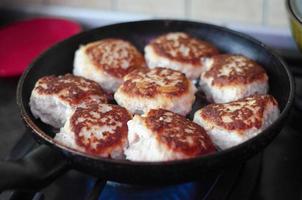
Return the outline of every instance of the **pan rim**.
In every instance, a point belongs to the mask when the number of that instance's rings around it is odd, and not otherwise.
[[[73,154],[74,156],[78,156],[106,163],[124,165],[135,167],[144,166],[160,166],[167,165],[165,166],[190,164],[203,161],[220,158],[239,150],[241,147],[258,139],[260,134],[266,134],[273,129],[273,124],[278,124],[284,121],[289,112],[294,100],[294,93],[295,89],[294,80],[291,72],[283,60],[270,48],[261,42],[248,35],[223,27],[207,23],[184,20],[162,19],[158,19],[154,20],[145,20],[126,22],[113,24],[100,27],[86,31],[84,31],[58,43],[49,48],[38,56],[29,66],[20,77],[17,88],[17,104],[22,117],[28,127],[38,136],[43,139],[43,142],[51,145],[65,152]],[[117,26],[129,24],[144,23],[157,23],[189,23],[199,25],[201,24],[217,30],[227,32],[242,38],[262,47],[280,63],[285,71],[289,82],[289,96],[284,108],[281,112],[277,120],[258,135],[245,142],[225,150],[212,153],[192,158],[186,159],[166,161],[160,161],[150,162],[140,161],[118,160],[90,155],[67,147],[57,142],[51,137],[37,126],[31,119],[25,108],[22,95],[23,93],[23,87],[24,81],[37,61],[54,48],[77,37],[81,37],[89,32],[105,28],[113,28]]]

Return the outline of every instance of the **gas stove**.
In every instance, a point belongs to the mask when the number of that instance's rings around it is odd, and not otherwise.
[[[299,173],[302,166],[301,158],[302,154],[301,148],[302,138],[302,126],[300,120],[302,116],[301,98],[302,76],[299,70],[299,63],[302,64],[302,60],[295,60],[284,57],[284,58],[295,73],[297,97],[288,122],[280,134],[265,150],[243,164],[226,169],[220,173],[205,178],[197,182],[191,182],[178,185],[158,186],[150,186],[128,185],[111,182],[105,182],[76,171],[71,171],[60,177],[47,187],[37,191],[13,191],[5,192],[0,195],[0,199],[51,199],[126,199],[223,199],[283,199],[287,198],[292,199],[298,199],[300,196],[300,190],[302,182],[302,174]],[[0,125],[1,129],[0,138],[1,142],[0,153],[1,158],[10,159],[16,159],[21,158],[38,145],[26,130],[20,118],[15,100],[15,92],[18,78],[0,78]]]
[[[287,63],[294,74],[296,83],[296,96],[295,105],[291,113],[287,123],[278,137],[263,151],[246,162],[238,165],[227,168],[217,174],[212,175],[195,182],[190,182],[177,185],[155,185],[151,186],[129,185],[123,184],[97,179],[77,171],[69,171],[47,186],[37,190],[21,190],[7,191],[0,194],[0,199],[7,199],[11,200],[22,199],[33,199],[37,200],[44,199],[52,200],[56,199],[69,199],[80,200],[87,199],[91,200],[120,199],[144,199],[148,200],[159,199],[201,199],[205,200],[214,199],[224,200],[231,199],[263,199],[267,200],[290,199],[298,199],[301,197],[302,173],[299,173],[302,166],[301,155],[302,157],[302,125],[300,121],[302,114],[302,67],[302,56],[296,53],[295,56],[289,55],[287,51],[277,49]],[[1,143],[0,150],[0,159],[11,159],[15,160],[23,157],[29,152],[39,146],[27,131],[22,122],[19,115],[15,99],[15,94],[18,78],[0,78],[0,139]]]

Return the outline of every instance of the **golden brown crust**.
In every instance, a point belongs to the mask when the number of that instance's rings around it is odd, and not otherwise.
[[[253,82],[257,80],[262,81],[267,81],[268,78],[264,69],[258,64],[252,60],[240,55],[223,54],[221,55],[217,55],[212,57],[213,61],[212,67],[204,73],[204,78],[209,78],[209,77],[213,78],[212,85],[221,86],[226,85],[230,85],[247,84]]]
[[[161,109],[154,109],[149,111],[146,117],[144,118],[147,128],[151,130],[156,135],[156,139],[162,144],[166,145],[168,149],[170,149],[173,151],[182,153],[188,156],[194,156],[206,154],[215,151],[215,147],[203,128],[191,121],[180,115],[167,110]]]
[[[145,69],[136,70],[129,74],[124,78],[124,82],[119,89],[126,93],[130,96],[134,95],[144,97],[153,97],[160,94],[165,96],[170,97],[180,96],[186,93],[189,89],[189,81],[184,74],[178,71],[170,69],[164,68],[159,68],[149,69],[145,68]]]
[[[145,67],[146,66],[144,58],[142,54],[130,43],[126,41],[120,39],[108,38],[110,39],[105,39],[89,44],[86,50],[86,53],[90,59],[94,64],[96,66],[103,71],[117,78],[123,78],[127,74],[136,69]]]
[[[92,102],[96,101],[100,103],[107,103],[107,95],[101,87],[96,82],[77,76],[70,74],[65,75],[56,77],[57,76],[46,76],[39,79],[34,90],[41,95],[56,95],[62,100],[67,102],[72,105],[77,105],[85,101],[87,103],[91,101]]]
[[[169,33],[158,37],[153,40],[149,44],[159,56],[166,57],[173,60],[186,63],[190,63],[194,65],[200,65],[201,61],[201,58],[212,56],[218,54],[218,50],[211,44],[207,42],[194,38],[185,33]]]
[[[95,155],[99,155],[117,147],[123,147],[127,139],[128,130],[127,123],[131,118],[131,116],[128,111],[124,108],[117,105],[103,104],[91,104],[85,107],[78,107],[72,116],[70,120],[70,124],[71,128],[75,135],[75,139],[77,144],[85,149],[87,153]],[[96,133],[101,130],[100,129],[105,130],[101,136]],[[87,132],[90,132],[87,137]]]
[[[264,111],[267,105],[270,104],[277,106],[277,101],[270,95],[252,95],[254,96],[247,97],[230,103],[222,104],[211,104],[202,108],[200,114],[201,120],[205,120],[227,130],[236,130],[240,133],[247,129],[253,128],[254,127],[258,129],[262,127],[263,117]]]

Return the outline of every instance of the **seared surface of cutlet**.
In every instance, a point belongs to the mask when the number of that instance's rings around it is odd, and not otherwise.
[[[204,73],[204,78],[209,78],[209,77],[213,78],[212,85],[223,87],[224,85],[228,85],[247,84],[259,80],[267,81],[268,77],[264,69],[258,64],[254,61],[240,55],[234,55],[225,54],[212,57],[213,63],[210,69]]]
[[[149,44],[159,56],[167,57],[167,58],[181,62],[191,63],[192,65],[200,64],[200,59],[204,57],[211,56],[218,53],[217,49],[209,43],[192,37],[185,33],[177,32],[179,33],[170,33],[160,36],[153,40]]]
[[[132,95],[130,94],[146,97],[153,97],[158,95],[173,96],[178,96],[182,95],[189,90],[189,80],[185,76],[185,75],[177,71],[169,69],[163,68],[156,68],[151,70],[149,69],[143,69],[135,71],[129,74],[125,77],[124,82],[120,89],[127,93],[127,94]]]
[[[61,100],[71,105],[76,105],[80,103],[86,101],[88,104],[88,101],[95,101],[96,99],[101,103],[107,103],[107,98],[106,94],[100,86],[96,82],[77,76],[69,74],[64,75],[56,77],[57,76],[46,76],[39,79],[33,91],[40,95],[52,95],[56,96]]]
[[[89,58],[95,65],[99,69],[115,77],[119,78],[123,78],[125,75],[134,70],[145,66],[144,56],[131,44],[127,41],[119,39],[109,38],[110,39],[105,39],[89,44],[88,45],[85,51]]]

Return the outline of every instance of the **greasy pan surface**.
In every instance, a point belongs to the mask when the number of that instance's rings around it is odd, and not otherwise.
[[[96,176],[102,177],[108,180],[118,181],[128,183],[163,183],[182,182],[199,178],[213,171],[218,170],[229,165],[236,164],[247,159],[264,148],[279,132],[285,120],[293,101],[293,80],[288,69],[280,59],[262,44],[246,36],[227,29],[212,25],[200,23],[184,21],[162,20],[152,20],[150,21],[144,21],[125,23],[107,26],[81,33],[62,42],[56,45],[45,52],[33,62],[23,75],[20,80],[17,93],[17,99],[21,112],[23,118],[27,124],[34,132],[36,137],[43,143],[50,145],[65,154],[66,158],[70,160],[72,167]],[[222,52],[242,54],[256,61],[262,65],[268,73],[269,79],[270,89],[269,93],[273,95],[279,103],[281,114],[277,121],[256,137],[242,144],[229,149],[204,156],[186,160],[163,162],[134,162],[123,160],[115,160],[95,157],[86,155],[58,144],[52,139],[55,133],[51,127],[44,124],[34,118],[31,113],[28,105],[30,95],[36,81],[43,76],[53,74],[58,75],[72,72],[74,53],[81,43],[83,44],[104,38],[113,37],[122,38],[130,41],[143,52],[144,46],[153,38],[161,34],[174,31],[181,31],[186,32],[198,38],[211,42]],[[192,113],[200,106],[196,105]]]

